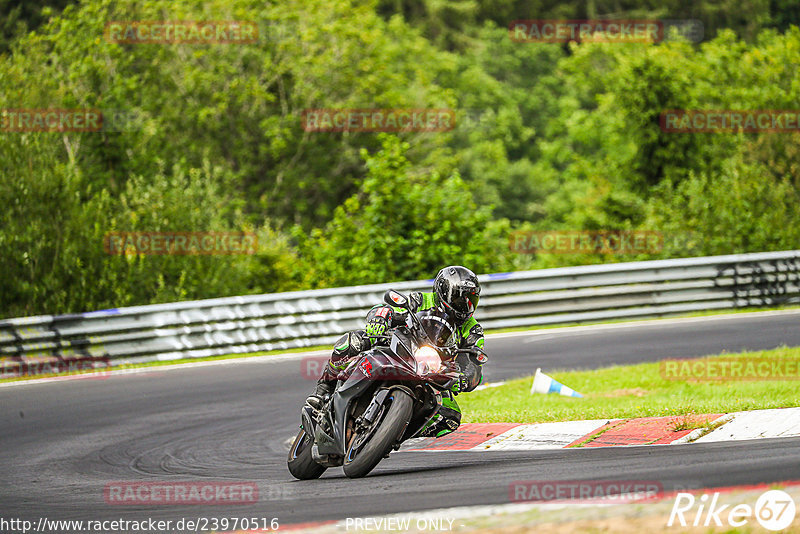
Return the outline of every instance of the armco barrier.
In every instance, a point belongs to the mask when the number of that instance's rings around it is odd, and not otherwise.
[[[1,376],[11,376],[34,364],[78,360],[137,362],[186,358],[331,344],[343,332],[361,326],[367,309],[380,301],[385,290],[390,287],[401,291],[428,290],[432,280],[427,280],[272,294],[245,296],[132,307],[77,314],[6,319],[0,321]],[[800,250],[788,251],[597,265],[481,275],[482,296],[477,318],[486,329],[669,315],[696,311],[800,303]]]

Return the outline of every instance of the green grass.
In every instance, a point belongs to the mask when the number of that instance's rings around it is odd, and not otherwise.
[[[543,371],[560,382],[583,394],[585,398],[573,398],[552,394],[529,394],[533,376],[511,381],[504,385],[457,396],[464,415],[463,422],[515,422],[526,423],[588,419],[603,419],[657,416],[685,416],[676,424],[691,428],[701,426],[690,415],[800,406],[800,391],[797,380],[765,380],[753,381],[731,380],[707,382],[668,380],[661,375],[659,362],[624,366],[616,366],[589,371]],[[773,350],[711,356],[697,360],[714,359],[787,358],[800,364],[800,348],[779,348]]]

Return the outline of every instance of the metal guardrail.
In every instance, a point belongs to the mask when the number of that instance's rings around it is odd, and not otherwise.
[[[12,376],[43,363],[96,362],[141,362],[293,348],[333,343],[343,332],[363,326],[364,315],[371,306],[382,301],[383,292],[389,287],[403,291],[429,290],[432,280],[426,280],[317,290],[223,298],[113,309],[79,314],[41,316],[0,320],[0,376]],[[481,275],[482,297],[476,317],[486,329],[659,316],[696,311],[800,303],[800,250],[584,266]]]

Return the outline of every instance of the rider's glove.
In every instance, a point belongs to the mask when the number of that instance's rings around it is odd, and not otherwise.
[[[370,318],[366,324],[365,330],[368,336],[378,336],[384,334],[388,326],[388,320],[384,317],[379,316],[375,316]]]
[[[455,394],[462,392],[468,388],[470,383],[469,378],[466,374],[460,373],[456,382],[451,388],[450,391]]]

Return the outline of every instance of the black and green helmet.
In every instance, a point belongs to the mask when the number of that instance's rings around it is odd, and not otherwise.
[[[453,313],[459,322],[465,321],[472,316],[478,304],[481,289],[477,276],[470,270],[462,266],[449,266],[439,271],[434,281],[433,287],[437,305],[443,306],[447,310]]]

